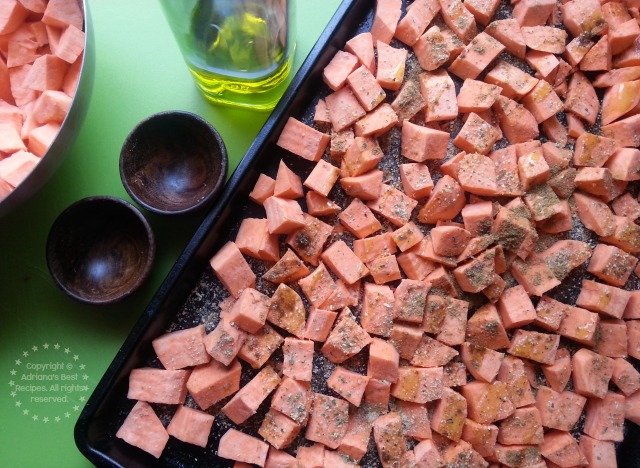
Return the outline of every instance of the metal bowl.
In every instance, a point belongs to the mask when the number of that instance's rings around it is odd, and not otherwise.
[[[59,132],[45,154],[41,157],[39,162],[24,180],[7,195],[4,199],[0,200],[0,218],[14,210],[37,192],[50,178],[62,162],[74,142],[86,114],[93,85],[95,56],[93,30],[86,0],[77,0],[84,14],[85,43],[78,84],[68,112],[61,125]]]

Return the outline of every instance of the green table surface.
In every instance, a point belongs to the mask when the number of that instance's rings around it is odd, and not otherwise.
[[[167,218],[144,212],[156,235],[157,255],[152,274],[140,290],[119,304],[99,307],[81,304],[65,296],[55,285],[48,272],[44,253],[48,231],[58,214],[71,203],[86,196],[112,195],[131,201],[121,184],[118,169],[119,152],[125,137],[138,121],[156,112],[173,109],[187,110],[203,116],[216,126],[226,143],[230,158],[229,175],[241,159],[267,118],[268,114],[213,106],[200,96],[184,64],[159,5],[155,0],[88,0],[95,41],[95,80],[87,115],[74,144],[57,172],[38,194],[0,221],[0,422],[0,466],[23,467],[73,467],[91,465],[76,449],[72,430],[83,406],[135,323],[200,223],[204,214]],[[299,0],[297,12],[297,49],[295,59],[296,70],[307,55],[338,6],[340,0]]]

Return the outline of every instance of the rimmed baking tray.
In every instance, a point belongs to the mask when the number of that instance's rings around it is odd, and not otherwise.
[[[154,356],[151,341],[165,332],[204,323],[209,332],[217,322],[219,310],[218,303],[228,295],[214,277],[208,264],[210,257],[227,241],[234,238],[241,220],[246,217],[265,217],[262,208],[248,200],[248,196],[260,173],[275,175],[280,158],[305,178],[314,165],[295,157],[276,146],[276,140],[290,115],[311,124],[315,103],[329,91],[322,81],[322,71],[337,51],[344,48],[345,42],[356,34],[370,28],[376,0],[344,0],[296,75],[287,91],[228,182],[218,202],[204,220],[122,346],[84,408],[75,427],[75,441],[80,451],[96,466],[138,467],[149,466],[181,467],[193,466],[232,466],[232,462],[217,457],[215,450],[218,440],[231,424],[224,416],[217,417],[207,447],[199,448],[171,438],[161,458],[157,460],[150,455],[116,438],[115,434],[135,402],[127,398],[129,371],[138,367],[159,365]],[[640,467],[640,457],[637,447],[640,440],[640,427],[628,423],[625,440],[618,447],[619,467]],[[153,405],[163,422],[167,424],[176,407]],[[362,466],[378,466],[371,446]],[[256,373],[243,364],[243,383]],[[397,141],[384,143],[391,152],[397,152]],[[321,364],[314,377],[321,381],[323,370]],[[264,266],[259,263],[251,263],[258,274]],[[213,415],[220,409],[220,404],[207,410]],[[255,434],[256,427],[250,427],[249,432]],[[268,290],[270,285],[258,284]]]

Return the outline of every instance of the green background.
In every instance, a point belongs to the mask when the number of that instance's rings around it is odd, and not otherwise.
[[[71,351],[65,362],[84,363],[87,380],[76,382],[94,388],[138,318],[201,221],[203,214],[166,218],[144,212],[156,235],[157,257],[151,276],[137,293],[117,305],[97,307],[78,303],[67,297],[56,287],[48,273],[44,252],[49,228],[62,209],[80,198],[96,195],[113,195],[131,201],[121,184],[118,169],[119,152],[125,137],[138,121],[158,111],[180,109],[197,113],[214,124],[226,142],[230,158],[230,175],[252,142],[269,114],[212,106],[199,95],[183,62],[158,3],[152,0],[88,0],[95,42],[95,80],[87,115],[74,144],[62,165],[40,192],[12,213],[0,219],[0,422],[0,465],[25,467],[90,466],[89,462],[78,452],[73,439],[73,428],[83,403],[76,399],[79,410],[63,405],[70,415],[58,421],[35,421],[23,412],[27,405],[18,408],[11,392],[12,371],[25,351],[31,355],[22,361],[56,360],[67,347]],[[339,4],[339,0],[298,0],[295,69],[299,67]],[[31,414],[41,408],[33,404]],[[62,348],[52,351],[57,342]],[[42,344],[51,345],[46,352]]]

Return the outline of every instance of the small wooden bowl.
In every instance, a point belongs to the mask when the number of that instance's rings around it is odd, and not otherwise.
[[[216,129],[207,121],[198,115],[183,111],[168,111],[155,114],[140,122],[130,133],[125,140],[120,155],[120,174],[124,187],[133,200],[146,209],[159,214],[181,214],[198,210],[210,204],[217,195],[224,184],[227,174],[228,158],[225,144]]]
[[[95,196],[77,201],[62,212],[52,226],[47,241],[46,254],[49,270],[55,282],[68,295],[79,301],[91,304],[107,304],[116,302],[132,294],[147,278],[155,257],[155,240],[150,226],[142,214],[133,205],[116,197],[104,196]]]

